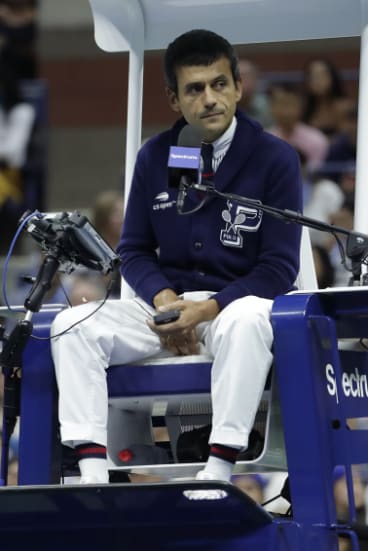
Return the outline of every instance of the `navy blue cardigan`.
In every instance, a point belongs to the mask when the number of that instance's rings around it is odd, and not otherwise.
[[[254,295],[271,299],[290,290],[297,276],[299,265],[300,227],[294,223],[288,224],[270,215],[220,198],[212,198],[195,214],[184,216],[179,215],[176,208],[177,190],[167,188],[167,164],[170,145],[177,143],[178,134],[185,122],[182,118],[173,127],[146,142],[138,154],[120,242],[117,249],[122,258],[121,274],[140,297],[149,303],[160,290],[170,287],[179,294],[185,291],[202,290],[216,291],[214,297],[222,308],[235,299],[248,295]],[[294,149],[285,142],[263,131],[259,124],[237,111],[237,125],[234,138],[214,177],[214,185],[221,192],[238,194],[278,208],[302,211],[302,188],[298,157]],[[193,208],[193,203],[188,198],[186,208]]]

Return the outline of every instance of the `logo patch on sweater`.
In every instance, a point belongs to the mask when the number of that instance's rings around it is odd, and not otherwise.
[[[158,201],[167,201],[169,199],[169,195],[168,192],[164,191],[166,192],[162,192],[156,195],[155,200]]]
[[[241,232],[254,232],[259,229],[262,219],[262,211],[255,208],[238,205],[234,206],[232,202],[228,199],[227,204],[227,209],[222,210],[222,218],[226,223],[225,228],[220,231],[220,240],[224,246],[241,248],[243,245],[243,237]]]
[[[166,210],[167,208],[171,208],[176,204],[176,200],[169,200],[169,196],[168,192],[161,192],[155,196],[153,207],[152,205],[153,210]]]

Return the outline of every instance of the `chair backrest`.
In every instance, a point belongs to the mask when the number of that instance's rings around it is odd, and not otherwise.
[[[300,251],[300,267],[298,277],[296,283],[299,289],[304,290],[314,290],[318,289],[318,284],[315,269],[312,249],[310,237],[309,230],[305,225],[302,229],[302,233]]]

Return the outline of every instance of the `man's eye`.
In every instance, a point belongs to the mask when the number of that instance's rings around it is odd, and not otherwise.
[[[226,85],[227,84],[226,81],[222,80],[215,82],[214,87],[216,90],[220,90],[223,89]]]
[[[193,85],[188,88],[188,93],[191,94],[197,94],[201,92],[203,88],[202,86],[198,85]]]

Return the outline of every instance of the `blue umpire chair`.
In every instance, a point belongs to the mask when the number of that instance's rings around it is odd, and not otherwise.
[[[211,358],[203,356],[190,356],[142,362],[138,365],[111,365],[107,372],[109,403],[108,449],[111,468],[158,475],[164,479],[193,477],[201,466],[201,462],[179,462],[177,456],[177,440],[183,432],[208,424],[211,416],[209,393],[210,382]],[[51,321],[61,306],[47,305],[34,318],[34,335],[38,338],[29,340],[24,354],[19,439],[19,485],[59,483],[61,474],[60,444],[58,440],[57,419],[57,393],[48,338]],[[256,420],[255,429],[262,439],[262,446],[256,457],[238,462],[236,472],[255,470],[287,470],[281,418],[274,375],[264,393]],[[316,289],[316,282],[308,231],[304,228],[303,233],[299,288]],[[153,452],[157,452],[152,439],[151,418],[163,420],[168,433],[169,460],[161,462]],[[135,459],[131,456],[138,449]]]
[[[46,306],[35,316],[34,334],[39,340],[31,339],[25,351],[22,378],[19,454],[19,483],[26,491],[0,493],[0,506],[5,510],[12,502],[14,511],[23,513],[20,518],[8,514],[9,526],[18,531],[20,544],[32,536],[39,544],[49,518],[54,523],[49,530],[50,536],[57,534],[57,550],[62,548],[77,528],[96,525],[96,542],[107,537],[135,545],[134,549],[144,549],[151,540],[164,549],[192,548],[218,550],[268,549],[308,551],[313,547],[328,551],[337,551],[337,536],[350,537],[353,551],[360,550],[355,529],[355,511],[351,464],[368,462],[368,445],[365,430],[352,430],[349,419],[368,416],[368,361],[364,339],[368,333],[367,292],[365,288],[316,289],[313,264],[307,229],[303,237],[300,287],[313,287],[275,298],[272,314],[275,359],[270,388],[265,390],[264,450],[253,460],[238,463],[237,472],[285,469],[289,474],[292,516],[283,518],[273,517],[231,485],[209,482],[224,490],[226,499],[223,503],[190,505],[185,500],[185,490],[205,483],[183,481],[125,485],[84,488],[60,484],[60,445],[58,440],[56,412],[57,396],[48,338],[51,321],[60,307]],[[182,416],[190,415],[190,425],[202,425],[204,415],[208,415],[209,376],[211,365],[210,358],[192,357],[184,360],[136,365],[109,366],[108,375],[110,408],[133,412],[135,426],[161,408],[161,414],[167,414],[169,432],[177,436]],[[162,478],[188,479],[201,465],[172,462],[130,466],[135,472],[156,473]],[[345,467],[349,500],[349,519],[337,520],[333,491],[333,471],[338,464]],[[206,411],[186,409],[188,400],[203,404]],[[0,523],[0,531],[9,545],[3,549],[16,549]],[[280,402],[276,401],[275,384],[278,383]],[[170,413],[175,417],[174,430],[170,426]],[[111,441],[121,442],[118,430]],[[66,512],[68,502],[76,515]],[[29,512],[34,509],[42,515],[36,517]],[[222,519],[219,525],[207,519]],[[138,531],[149,526],[148,533]],[[56,486],[66,492],[55,492]]]

